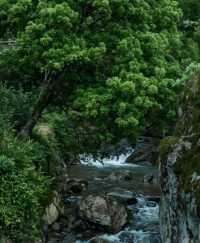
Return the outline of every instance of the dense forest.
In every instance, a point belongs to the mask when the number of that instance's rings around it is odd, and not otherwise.
[[[200,0],[55,0],[0,0],[0,163],[0,237],[7,237],[15,243],[36,242],[41,233],[41,220],[46,206],[52,196],[52,192],[58,183],[56,174],[78,162],[80,154],[89,154],[95,157],[109,156],[109,151],[105,148],[112,146],[117,150],[121,140],[126,139],[130,144],[134,144],[138,137],[144,134],[153,134],[161,138],[172,134],[177,119],[181,93],[185,86],[185,82],[195,73],[200,71],[199,61],[200,53]]]

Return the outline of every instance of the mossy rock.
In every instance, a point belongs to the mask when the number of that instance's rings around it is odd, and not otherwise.
[[[181,113],[176,129],[175,136],[179,137],[180,141],[191,145],[187,148],[183,148],[177,159],[177,161],[174,165],[174,171],[178,178],[180,185],[181,190],[185,192],[190,192],[194,193],[199,209],[200,207],[200,147],[200,72],[192,73],[191,76],[185,84],[185,89],[182,96],[181,101]],[[197,175],[195,180],[194,175]]]
[[[175,145],[178,142],[179,138],[174,136],[169,136],[161,140],[159,147],[159,150],[161,159],[165,159],[167,156],[173,149]]]
[[[177,153],[176,156],[175,164],[173,164],[174,173],[176,174],[179,184],[179,190],[186,193],[191,193],[195,195],[198,208],[200,208],[200,67],[197,73],[192,73],[185,84],[185,88],[180,100],[179,117],[174,134],[173,136],[163,139],[160,144],[160,154],[161,160],[164,163],[171,153]]]

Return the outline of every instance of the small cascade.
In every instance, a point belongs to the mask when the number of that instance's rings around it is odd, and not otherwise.
[[[81,155],[80,158],[81,165],[82,164],[87,166],[102,167],[112,167],[110,166],[117,167],[136,167],[137,165],[135,164],[125,163],[126,159],[135,151],[131,148],[128,148],[126,153],[121,154],[117,156],[116,155],[114,156],[108,157],[110,158],[97,159],[92,156]]]

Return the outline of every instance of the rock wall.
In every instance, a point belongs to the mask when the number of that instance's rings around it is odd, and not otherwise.
[[[186,84],[185,90],[181,98],[181,107],[179,110],[179,120],[173,136],[166,138],[161,142],[160,149],[160,178],[162,194],[160,212],[160,218],[162,242],[165,243],[200,243],[200,71],[192,75],[190,79]]]

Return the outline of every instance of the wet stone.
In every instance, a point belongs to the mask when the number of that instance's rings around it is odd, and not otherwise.
[[[126,207],[115,200],[106,197],[90,195],[85,198],[81,200],[79,207],[79,214],[82,219],[103,227],[109,232],[119,232],[122,228],[127,222],[127,218],[128,216],[127,212]]]
[[[136,193],[135,193],[128,191],[118,190],[120,191],[116,191],[108,193],[107,196],[112,197],[121,202],[122,203],[129,205],[134,204],[138,203],[137,202]]]

